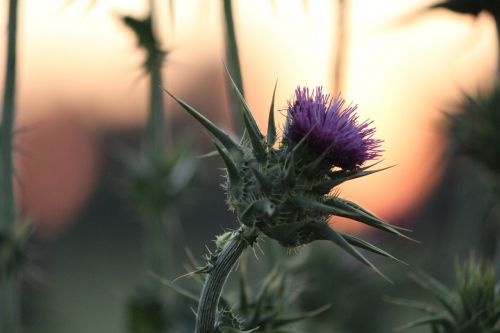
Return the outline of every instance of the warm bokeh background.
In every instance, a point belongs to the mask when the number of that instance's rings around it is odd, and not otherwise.
[[[358,104],[361,117],[374,120],[378,137],[384,139],[384,159],[380,166],[397,165],[382,173],[356,181],[342,187],[342,194],[389,220],[408,225],[412,215],[421,209],[440,181],[447,164],[444,160],[446,139],[443,128],[443,111],[450,110],[459,103],[463,92],[473,93],[491,86],[497,67],[496,35],[493,19],[484,13],[476,19],[439,10],[422,11],[430,2],[418,0],[347,1],[343,48],[337,48],[337,2],[329,0],[234,1],[234,11],[245,89],[250,106],[264,131],[274,81],[278,78],[277,105],[283,110],[297,85],[324,85],[329,92],[338,87],[346,99]],[[19,203],[23,212],[39,221],[38,234],[54,236],[42,242],[42,257],[55,267],[41,265],[48,273],[47,284],[70,283],[72,258],[83,258],[86,252],[79,247],[98,238],[90,258],[99,258],[98,250],[110,245],[94,233],[115,234],[123,227],[127,236],[117,237],[115,250],[132,251],[137,245],[136,230],[131,223],[119,226],[124,213],[114,215],[105,198],[121,198],[113,170],[116,166],[116,153],[124,143],[137,142],[147,113],[147,80],[141,67],[144,54],[136,49],[134,37],[119,21],[119,14],[145,15],[147,2],[135,0],[100,0],[90,7],[91,0],[76,0],[68,4],[63,0],[24,0],[20,5],[19,54],[19,78],[17,101]],[[218,123],[230,128],[223,71],[224,47],[221,1],[177,0],[173,14],[165,0],[158,6],[157,27],[169,55],[163,71],[166,87],[207,114]],[[213,163],[207,161],[201,183],[211,184],[208,189],[201,185],[187,200],[189,209],[224,209],[223,204],[206,203],[212,196],[203,193],[218,190],[216,200],[222,200],[222,194],[215,184],[219,173]],[[184,229],[187,240],[193,232],[190,228],[204,231],[195,238],[205,242],[232,221],[212,221],[204,214],[196,216],[190,211]],[[199,136],[201,129],[165,96],[169,122],[182,124],[177,137]],[[342,82],[334,82],[336,56],[343,55]],[[136,274],[116,252],[112,257],[122,263],[116,272]],[[50,303],[55,307],[68,303],[62,291]],[[119,332],[120,323],[110,315],[111,323],[106,332]],[[5,3],[0,10],[0,24],[5,27],[6,9]],[[0,44],[0,64],[4,64],[5,42]],[[84,326],[60,332],[90,332]],[[85,273],[80,273],[81,289],[87,288]],[[73,310],[84,312],[75,295]],[[66,325],[75,319],[67,312]],[[284,115],[281,111],[277,120],[283,125]],[[123,284],[134,282],[132,277],[125,277]],[[207,151],[209,146],[200,146],[199,153]],[[108,269],[109,282],[115,278]],[[76,292],[68,284],[66,292]],[[100,275],[95,270],[90,276]]]

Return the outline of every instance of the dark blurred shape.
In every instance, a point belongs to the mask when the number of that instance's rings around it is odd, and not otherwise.
[[[446,0],[448,1],[443,1],[431,6],[430,9],[442,8],[450,10],[459,13],[466,14],[470,14],[476,16],[484,11],[488,12],[494,16],[497,20],[500,15],[500,1],[496,0]]]
[[[495,174],[500,175],[500,138],[498,132],[500,121],[500,85],[496,85],[491,93],[481,94],[476,97],[465,95],[465,102],[458,112],[447,115],[449,125],[449,129],[452,139],[452,147],[454,151],[462,153],[482,164]]]
[[[500,199],[500,137],[498,133],[500,122],[500,86],[498,83],[490,93],[479,95],[476,98],[465,95],[465,103],[457,113],[448,114],[448,124],[451,137],[450,144],[453,152],[462,153],[478,164],[486,168],[489,172],[486,173],[490,184],[493,188],[497,203]],[[494,257],[497,250],[498,236],[500,229],[500,224],[498,220],[490,220],[481,218],[476,222],[482,225],[482,230],[481,251],[485,258],[490,259]]]
[[[134,297],[130,298],[126,306],[127,308],[127,327],[129,332],[140,333],[162,333],[166,332],[167,324],[166,311],[163,303],[156,293],[153,293],[147,290],[139,290]]]
[[[16,224],[9,233],[4,233],[0,234],[0,275],[5,273],[8,275],[15,274],[22,270],[24,265],[27,260],[26,245],[33,229],[33,224],[29,223],[16,223]]]
[[[159,43],[155,37],[153,29],[152,16],[148,16],[143,19],[136,18],[129,16],[123,16],[122,19],[123,23],[134,32],[134,34],[137,38],[138,43],[137,44],[138,48],[144,48],[148,55],[145,61],[144,66],[147,71],[150,72],[154,69],[157,62],[157,57],[164,58],[166,52],[162,50]],[[163,58],[159,61],[162,62]]]

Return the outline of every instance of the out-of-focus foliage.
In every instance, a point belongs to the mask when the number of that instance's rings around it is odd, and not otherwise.
[[[6,273],[9,275],[15,273],[21,269],[26,260],[26,245],[31,234],[33,225],[27,222],[22,223],[16,223],[10,232],[0,233],[0,274]]]
[[[448,114],[449,126],[452,142],[455,146],[456,150],[465,154],[487,167],[495,174],[500,174],[500,138],[498,129],[500,122],[500,85],[497,85],[490,94],[480,95],[475,98],[468,96],[465,97],[465,102],[458,113]]]
[[[166,314],[166,310],[164,305],[157,295],[148,290],[138,290],[137,294],[129,299],[127,305],[127,328],[129,332],[140,333],[153,333],[166,332],[167,325]]]
[[[402,329],[406,329],[424,325],[428,325],[434,333],[492,333],[500,331],[500,296],[496,284],[496,277],[493,269],[489,264],[481,263],[471,257],[462,267],[457,270],[456,285],[455,290],[450,289],[440,282],[432,277],[424,274],[412,275],[413,281],[434,298],[437,304],[411,300],[392,300],[394,303],[414,309],[423,313],[424,316],[402,327]]]
[[[141,212],[147,215],[161,216],[171,209],[174,204],[179,202],[180,199],[187,190],[192,181],[196,171],[196,166],[193,157],[191,156],[187,147],[179,147],[175,152],[168,156],[166,155],[156,159],[148,159],[144,158],[139,161],[131,161],[127,164],[129,172],[127,186],[127,191],[131,196],[133,201]]]
[[[294,311],[296,298],[300,295],[300,290],[293,289],[289,275],[284,268],[279,268],[276,266],[263,280],[258,290],[254,290],[248,286],[244,273],[240,271],[240,285],[238,297],[233,303],[237,303],[233,310],[236,315],[238,327],[233,325],[243,331],[247,331],[263,333],[282,332],[293,332],[293,330],[289,330],[288,326],[318,316],[330,306],[324,306],[312,311],[307,312],[295,310],[296,314],[292,314]],[[232,332],[229,325],[225,325],[225,321],[221,321],[219,330],[222,332]],[[224,300],[222,304],[230,304],[229,300]],[[220,313],[224,314],[225,310]]]

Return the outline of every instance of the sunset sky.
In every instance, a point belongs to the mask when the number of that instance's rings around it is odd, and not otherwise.
[[[342,194],[390,220],[400,216],[419,203],[432,188],[441,171],[443,110],[449,110],[460,101],[461,90],[471,93],[491,85],[497,64],[496,36],[492,18],[482,14],[477,20],[439,10],[417,16],[412,15],[425,7],[426,1],[376,0],[351,0],[349,4],[346,56],[342,93],[346,99],[359,105],[360,118],[371,118],[378,129],[377,137],[385,140],[382,166],[397,165],[383,173],[356,181],[342,188]],[[29,125],[64,119],[65,106],[71,106],[81,131],[69,131],[68,135],[92,136],[97,130],[134,126],[143,122],[146,114],[146,79],[141,76],[142,53],[137,52],[132,34],[125,30],[118,18],[119,14],[142,15],[146,13],[146,1],[116,0],[100,0],[90,9],[88,0],[76,0],[67,6],[63,0],[25,0],[20,2],[19,71],[18,97],[19,123]],[[328,92],[332,88],[336,47],[336,1],[326,0],[254,0],[235,2],[234,12],[247,99],[261,127],[264,131],[274,81],[278,79],[276,103],[282,110],[297,85],[323,85]],[[176,0],[175,13],[171,15],[166,1],[160,6],[156,22],[166,48],[173,51],[163,72],[168,90],[185,94],[197,79],[210,66],[222,75],[224,51],[221,1]],[[81,159],[67,167],[68,174],[58,182],[75,185],[71,199],[78,203],[86,197],[98,169],[97,147],[89,140],[74,139],[75,148],[67,147],[61,158],[61,164],[73,155]],[[27,192],[53,194],[31,198],[32,202],[43,202],[34,207],[57,207],[58,188],[48,192],[36,187],[52,185],[27,181]],[[5,62],[5,41],[0,46],[1,73]],[[0,23],[5,26],[6,4],[1,10]],[[46,168],[46,174],[56,173],[51,166]],[[33,166],[32,173],[44,167]],[[279,122],[283,123],[283,114],[278,114]],[[46,151],[59,151],[57,146]],[[101,110],[91,114],[86,110]],[[70,210],[80,207],[74,203]]]

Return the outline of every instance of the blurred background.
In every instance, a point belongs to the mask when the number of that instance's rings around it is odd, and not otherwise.
[[[406,273],[422,269],[446,281],[452,280],[455,262],[480,246],[479,220],[495,209],[488,195],[490,182],[483,169],[451,152],[444,112],[453,113],[462,102],[464,94],[474,95],[494,87],[498,62],[498,39],[493,18],[486,12],[475,17],[427,7],[432,1],[363,0],[256,0],[233,2],[233,13],[246,97],[261,129],[266,130],[268,109],[274,84],[278,80],[276,99],[278,125],[283,128],[286,104],[297,85],[320,86],[334,94],[341,92],[348,102],[358,104],[360,117],[373,120],[385,151],[380,165],[394,168],[342,185],[340,195],[358,203],[392,223],[410,228],[419,245],[381,235],[364,235],[410,264],[409,268],[374,257],[376,264],[396,282],[392,285],[341,254],[337,248],[324,243],[286,255],[310,258],[294,272],[307,288],[295,305],[309,310],[331,302],[334,308],[319,317],[313,332],[387,332],[413,318],[413,314],[383,301],[384,296],[407,296],[415,293]],[[121,23],[121,15],[147,16],[148,2],[135,0],[45,0],[23,0],[19,9],[19,62],[17,100],[16,170],[18,207],[24,217],[36,220],[35,234],[29,246],[30,260],[24,291],[26,332],[124,332],[124,302],[142,275],[140,218],[123,193],[124,167],[120,160],[121,152],[140,147],[148,110],[148,78],[143,68],[144,52],[136,47],[136,37]],[[224,66],[225,51],[222,1],[185,0],[156,2],[155,26],[167,55],[162,71],[163,86],[201,111],[219,125],[231,130]],[[179,269],[169,280],[183,273],[187,247],[199,259],[216,234],[236,225],[224,202],[219,159],[198,159],[199,169],[192,187],[179,203],[175,262]],[[164,100],[172,143],[191,142],[195,155],[210,152],[206,132],[165,95]],[[7,9],[4,3],[0,9],[0,24],[6,27]],[[5,64],[5,38],[0,45],[0,63]],[[341,228],[354,228],[340,221]]]

